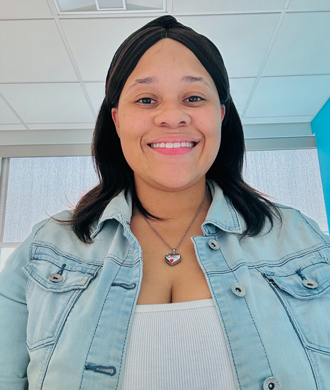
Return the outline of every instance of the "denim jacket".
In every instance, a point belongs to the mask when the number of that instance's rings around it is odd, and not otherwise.
[[[79,241],[69,226],[61,225],[49,218],[34,226],[32,233],[15,251],[7,261],[4,269],[0,274],[0,390],[85,390],[120,389],[122,375],[133,316],[142,280],[142,252],[139,243],[130,230],[132,207],[131,197],[122,192],[109,203],[93,230],[93,243],[88,245]],[[322,233],[316,223],[292,208],[279,205],[283,220],[281,225],[276,219],[272,230],[268,222],[261,233],[254,237],[242,236],[245,226],[242,218],[217,185],[210,181],[213,199],[206,218],[202,226],[203,235],[192,237],[197,258],[209,286],[227,341],[238,390],[282,389],[287,390],[330,390],[330,238]],[[64,211],[55,216],[60,219],[70,219],[72,211]]]

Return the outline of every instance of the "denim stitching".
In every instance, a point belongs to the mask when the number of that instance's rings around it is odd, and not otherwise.
[[[48,351],[49,350],[46,350],[44,356],[41,369],[40,370],[40,375],[38,381],[38,388],[40,385],[40,389],[42,389],[47,373],[47,371],[49,364],[51,358],[55,349],[53,345],[53,348]]]
[[[241,267],[245,266],[249,269],[255,269],[259,270],[259,268],[267,267],[272,268],[279,268],[286,264],[287,263],[293,260],[301,258],[305,256],[305,254],[301,255],[302,256],[287,259],[281,263],[275,264],[263,263],[251,264],[248,262],[243,262],[238,265],[234,267],[229,268],[225,270],[214,269],[213,271],[208,271],[207,274],[218,274],[216,273],[223,274],[235,271]],[[312,263],[308,265],[312,265],[320,263],[320,259],[316,259],[315,261],[311,260],[308,260]],[[323,262],[328,264],[330,264],[327,262]],[[309,253],[313,253],[313,250],[312,252]]]
[[[277,290],[273,284],[269,283],[268,279],[266,279],[269,285],[277,297],[286,313],[287,316],[296,334],[299,339],[304,350],[311,367],[316,384],[317,382],[313,366],[311,363],[310,357],[308,352],[307,352],[305,343],[303,341],[302,335],[298,331],[299,327],[296,323],[289,309],[285,304],[284,302],[284,298],[282,296]],[[265,279],[264,275],[263,276]]]
[[[242,228],[239,225],[237,226],[232,227],[225,224],[214,219],[207,219],[206,224],[211,223],[212,223],[217,226],[216,227],[220,226],[220,229],[228,230],[230,234],[231,233],[236,233],[238,229]]]
[[[257,263],[243,262],[235,266],[228,268],[232,271],[235,271],[241,267],[243,266],[247,266],[249,268],[253,268],[268,267],[272,268],[281,267],[288,262],[296,259],[300,259],[305,256],[309,254],[312,254],[316,252],[319,253],[319,250],[326,248],[323,246],[320,248],[310,249],[303,252],[297,256],[295,255],[297,254],[292,255],[288,255],[278,260],[262,260],[260,260],[264,262],[260,263]],[[271,261],[275,263],[276,264],[269,264],[269,261]],[[314,264],[320,261],[320,259],[317,259]],[[219,272],[218,270],[215,270],[214,273]],[[279,264],[278,261],[282,261]],[[274,262],[276,261],[277,263]]]
[[[295,210],[298,214],[303,220],[313,231],[322,241],[324,243],[325,243],[328,248],[330,247],[329,243],[325,240],[324,239],[314,228],[309,222],[302,214],[299,210]]]
[[[320,345],[314,343],[309,341],[306,337],[299,324],[297,321],[296,315],[294,313],[292,309],[292,306],[288,300],[281,294],[282,299],[283,303],[284,301],[288,307],[287,313],[288,311],[292,317],[293,321],[299,332],[302,336],[301,335],[301,340],[302,344],[306,347],[307,344],[316,346],[326,353],[330,354],[330,352],[324,351],[323,348],[327,348],[327,347]],[[304,344],[302,340],[302,338],[304,340]]]
[[[224,330],[227,336],[227,339],[228,343],[231,353],[232,359],[234,366],[238,383],[240,389],[242,389],[239,378],[236,364],[235,360],[233,357],[233,353],[231,343],[228,335],[227,328],[224,321],[222,312],[218,304],[217,307],[219,311],[221,317]],[[214,292],[214,290],[212,284],[208,283],[209,287],[212,291],[212,296],[216,296]],[[197,245],[194,245],[195,247],[196,252],[200,255],[200,253]],[[203,270],[205,271],[205,269],[203,266]],[[222,254],[221,250],[220,251]],[[198,261],[199,263],[199,258]]]
[[[129,326],[126,328],[126,332],[124,340],[122,353],[119,367],[118,372],[118,378],[116,388],[116,390],[118,389],[120,379],[120,375],[122,367],[123,361],[124,352],[127,339],[128,334],[128,330]],[[133,306],[130,313],[128,323],[129,324],[134,310],[134,306]],[[139,280],[140,282],[141,274],[141,268],[143,267],[139,267]],[[135,298],[133,299],[136,299],[137,293],[138,292],[136,289]]]
[[[45,378],[47,374],[47,370],[52,356],[57,345],[58,340],[62,332],[65,321],[66,323],[67,317],[68,315],[75,303],[78,299],[82,292],[81,290],[80,292],[73,303],[73,304],[67,312],[67,314],[59,332],[54,339],[54,344],[53,342],[52,347],[49,351],[49,355],[46,354],[44,359],[45,367],[44,374],[42,379],[41,386],[43,385]],[[47,360],[46,358],[47,356]]]
[[[269,359],[265,349],[264,345],[257,327],[251,312],[246,299],[245,297],[242,297],[244,300],[247,308],[258,335],[263,349],[267,360],[268,366],[270,370],[271,374],[271,376],[274,376],[272,369],[270,365]],[[227,261],[220,248],[220,251],[224,260],[229,268]],[[234,272],[232,272],[233,275],[237,282],[238,284],[239,282]]]
[[[116,264],[121,267],[130,268],[134,268],[134,267],[141,259],[139,256],[136,261],[132,264],[127,265],[121,262],[118,262],[114,260],[116,259],[111,259],[111,261],[112,261]]]
[[[99,325],[100,320],[102,316],[105,304],[111,291],[111,284],[110,286],[105,299],[104,300],[100,313],[96,326],[94,330],[93,336],[87,353],[86,358],[86,360],[90,352],[95,336],[97,330]],[[83,382],[85,370],[84,369],[82,376],[80,386],[79,388],[80,390]],[[113,279],[114,281],[117,276],[120,270],[120,267]],[[85,359],[85,362],[84,367],[86,366],[87,362]]]
[[[33,241],[37,235],[42,228],[49,222],[50,218],[46,220],[36,231],[33,237]]]
[[[77,265],[77,267],[71,266],[66,264],[66,268],[65,266],[67,272],[78,272],[82,273],[86,275],[93,275],[102,267],[98,266],[94,266],[94,268],[90,270],[90,267],[84,267],[82,263],[81,266]],[[60,263],[63,263],[63,260],[57,262],[53,259],[49,259],[49,258],[45,256],[45,257],[41,259],[39,258],[33,257],[29,263],[27,265],[32,261],[37,262],[46,262],[58,267],[59,268],[61,268]]]
[[[316,384],[317,390],[321,388],[321,386],[319,386],[320,382],[319,370],[317,361],[315,360],[313,355],[309,353],[309,349],[308,351],[306,351],[309,361],[312,367],[313,376],[314,376]],[[311,362],[312,362],[313,360],[314,367],[313,367]]]
[[[228,335],[227,328],[224,321],[222,312],[218,305],[217,306],[217,307],[219,310],[222,320],[223,327],[225,332],[227,336],[227,339],[231,353],[232,357],[233,357],[233,353],[231,343]],[[236,363],[234,359],[235,358],[232,358],[235,369],[237,380],[238,380],[239,388],[242,389],[240,382],[240,381],[237,370]],[[212,290],[213,296],[215,296],[214,291],[212,285],[210,285],[210,286]]]
[[[330,356],[330,352],[319,349],[317,345],[312,343],[307,343],[309,344],[304,345],[306,349],[307,349],[313,352],[319,353],[321,354],[329,357]]]
[[[311,263],[303,267],[300,267],[297,271],[289,273],[283,274],[284,273],[279,273],[275,276],[277,276],[282,278],[291,277],[297,274],[301,277],[302,274],[303,278],[302,276],[303,281],[305,279],[301,272],[312,266],[320,264],[328,265],[330,267],[330,264],[328,262],[324,261],[321,261],[325,259],[317,259],[317,261]],[[274,268],[276,267],[272,267],[270,268]],[[329,267],[329,271],[330,269]],[[299,274],[298,272],[299,270]]]
[[[79,289],[79,290],[87,288],[87,285],[96,277],[97,273],[95,272],[93,275],[89,274],[82,273],[84,276],[82,280],[83,280],[83,284],[77,284],[76,280],[75,283],[69,285],[71,286],[64,285],[62,286],[58,285],[54,285],[54,288],[50,288],[51,283],[47,282],[49,285],[45,284],[45,279],[43,276],[32,270],[28,270],[24,268],[23,270],[24,274],[25,272],[29,275],[28,277],[32,278],[36,283],[44,288],[48,291],[64,292],[68,292],[74,289]],[[72,271],[66,270],[69,272],[79,272],[77,271]]]
[[[67,252],[63,251],[56,247],[56,245],[51,245],[47,244],[43,241],[36,240],[30,245],[38,247],[36,249],[40,247],[45,248],[47,248],[51,250],[56,254],[60,256],[64,257],[70,260],[74,261],[79,264],[92,267],[99,267],[104,263],[99,263],[91,260],[83,261],[78,257],[73,256],[72,253]],[[46,255],[49,256],[51,255]]]
[[[234,207],[230,199],[226,197],[225,198],[226,202],[229,210],[233,219],[234,225],[237,228],[241,228],[239,221],[239,220],[236,209]]]
[[[44,346],[44,343],[43,345],[39,345],[43,343],[43,342],[52,344],[55,343],[57,335],[58,335],[58,328],[61,323],[64,324],[66,320],[68,314],[72,309],[74,305],[75,299],[78,299],[79,295],[81,294],[83,290],[75,290],[72,294],[68,301],[66,306],[56,322],[55,321],[54,326],[55,330],[53,335],[43,339],[36,341],[32,343],[29,343],[29,349],[32,351],[40,348]],[[37,347],[34,345],[38,344],[38,346]]]

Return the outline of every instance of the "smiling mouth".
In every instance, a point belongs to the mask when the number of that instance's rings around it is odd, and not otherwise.
[[[182,148],[186,147],[187,148],[191,148],[197,145],[197,142],[175,142],[171,143],[171,142],[169,143],[151,143],[147,145],[151,147],[152,148],[164,148],[169,149]]]

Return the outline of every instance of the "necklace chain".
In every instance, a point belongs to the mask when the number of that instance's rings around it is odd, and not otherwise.
[[[169,244],[156,230],[150,223],[145,216],[140,213],[141,215],[145,220],[148,224],[154,231],[162,240],[172,251],[172,252],[174,255],[176,251],[181,243],[188,232],[193,223],[197,217],[206,199],[207,195],[207,188],[203,199],[194,217],[190,223],[188,227],[178,244],[175,248],[172,248]]]

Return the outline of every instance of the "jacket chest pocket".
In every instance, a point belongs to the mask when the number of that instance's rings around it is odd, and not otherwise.
[[[27,346],[31,350],[37,349],[55,342],[73,306],[81,294],[87,287],[91,281],[96,276],[97,272],[100,267],[86,264],[82,264],[73,260],[58,255],[53,252],[50,256],[50,249],[48,253],[36,254],[32,260],[22,269],[28,277],[26,292],[26,298],[28,311],[27,330]]]
[[[329,353],[330,353],[330,322],[329,318],[330,308],[330,264],[325,261],[321,261],[311,264],[305,264],[301,266],[293,273],[286,274],[271,268],[262,274],[268,281],[284,307],[288,315],[300,338],[306,346]]]

